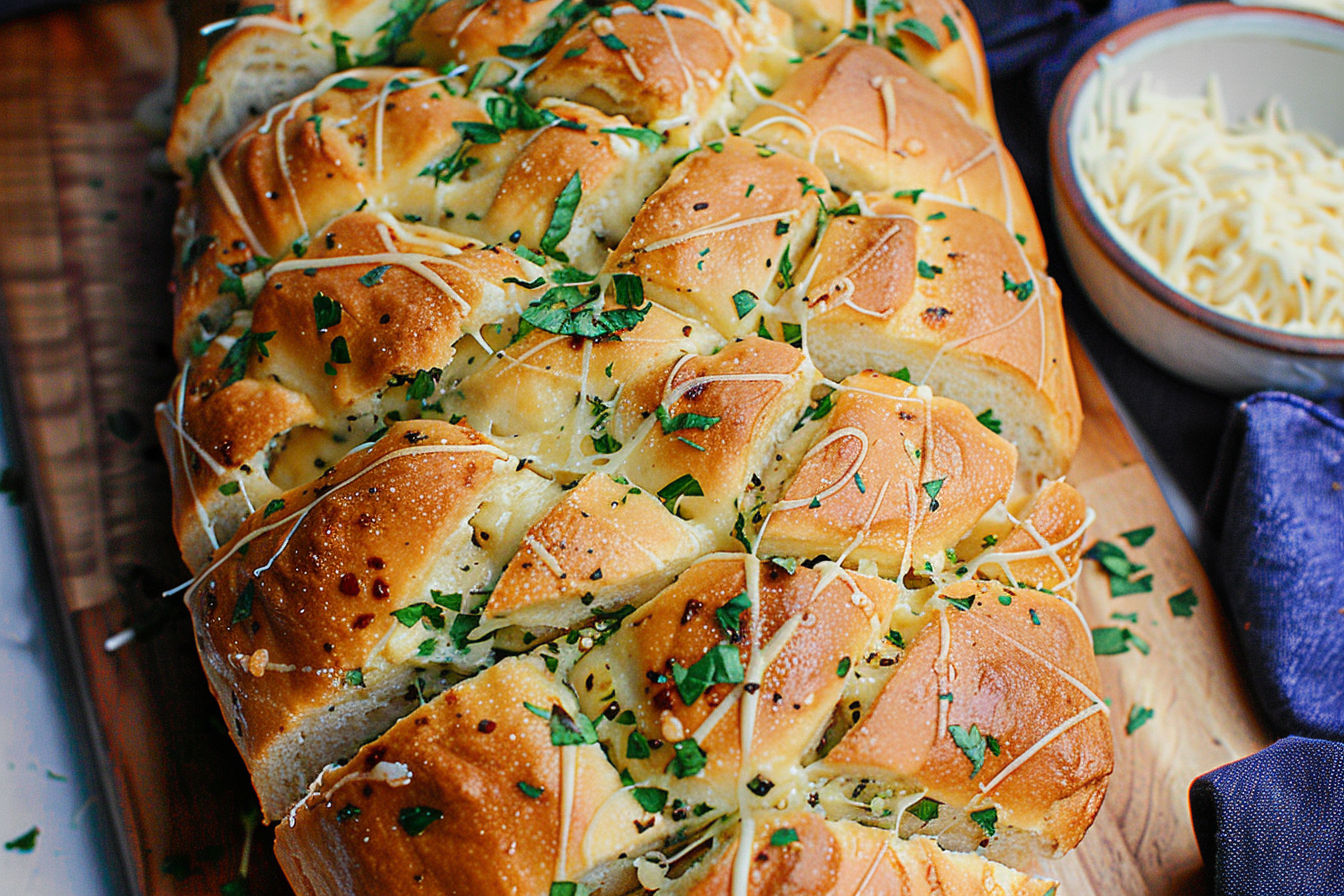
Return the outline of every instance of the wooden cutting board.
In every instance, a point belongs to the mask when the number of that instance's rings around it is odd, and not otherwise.
[[[174,48],[161,0],[124,0],[0,25],[0,297],[4,318],[4,355],[13,402],[5,415],[17,423],[55,620],[63,629],[97,764],[131,881],[146,896],[217,893],[245,867],[251,896],[289,893],[271,853],[267,831],[257,831],[248,850],[243,816],[255,804],[240,761],[229,743],[195,657],[185,609],[158,594],[186,577],[168,529],[168,476],[152,434],[152,408],[170,383],[168,270],[173,192],[148,122],[167,100],[145,100],[173,68]],[[1192,835],[1186,793],[1194,776],[1263,747],[1270,739],[1235,670],[1227,625],[1207,581],[1081,346],[1073,345],[1086,414],[1083,444],[1071,475],[1099,514],[1091,536],[1113,540],[1121,532],[1153,524],[1155,537],[1129,554],[1153,573],[1152,592],[1111,599],[1102,573],[1089,562],[1079,601],[1093,625],[1126,625],[1152,649],[1098,658],[1116,742],[1116,768],[1102,812],[1081,848],[1038,869],[1062,878],[1065,894],[1183,894],[1199,890],[1202,864]],[[1174,618],[1165,599],[1189,586],[1200,601],[1190,618]],[[1152,720],[1128,736],[1126,719],[1135,704],[1154,710]],[[104,640],[131,625],[138,637],[112,654]],[[1111,613],[1137,614],[1137,622],[1111,620]]]

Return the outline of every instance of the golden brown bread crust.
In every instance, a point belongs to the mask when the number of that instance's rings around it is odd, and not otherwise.
[[[982,42],[974,20],[960,0],[904,0],[902,4],[855,3],[838,0],[779,0],[778,5],[797,19],[800,46],[807,51],[820,51],[848,31],[851,36],[896,50],[907,61],[958,100],[965,107],[978,126],[998,135]]]
[[[670,178],[648,198],[606,264],[607,271],[640,275],[646,296],[679,313],[705,321],[725,335],[743,335],[756,331],[763,301],[773,303],[786,284],[781,278],[781,264],[785,265],[785,277],[811,241],[826,179],[817,167],[793,156],[775,153],[743,138],[729,137],[693,152],[674,169]]]
[[[882,48],[846,39],[823,54],[806,60],[772,97],[745,119],[741,134],[815,161],[838,189],[850,192],[926,191],[972,205],[1001,221],[1014,233],[1021,233],[1033,262],[1044,266],[1044,243],[1024,185],[1015,164],[995,136],[975,126],[956,102],[923,75]]]
[[[792,788],[799,758],[820,735],[844,686],[846,672],[890,614],[899,590],[886,580],[854,575],[833,566],[789,572],[777,564],[741,554],[716,554],[693,565],[673,585],[637,611],[606,644],[593,649],[575,667],[570,678],[585,712],[597,716],[610,704],[633,711],[633,726],[620,720],[599,723],[599,737],[610,746],[611,760],[639,780],[657,780],[689,805],[704,802],[723,812],[736,806],[742,784],[760,775],[755,797],[777,799]],[[688,692],[673,667],[689,670],[711,652],[734,653],[743,673],[730,682],[716,683],[687,703]],[[703,773],[683,778],[663,775],[680,743],[692,736],[707,758]],[[644,758],[631,748],[631,731],[640,732],[649,745]],[[743,762],[743,743],[748,727],[752,733],[749,761]]]
[[[987,582],[964,582],[940,591],[942,603],[912,643],[871,708],[823,760],[824,773],[893,783],[953,807],[974,810],[995,807],[999,824],[1031,833],[1043,853],[1062,854],[1080,841],[1102,799],[1112,767],[1111,741],[1088,626],[1064,598]],[[994,737],[998,750],[981,745],[969,751],[953,739],[966,736],[974,726],[982,738]],[[983,764],[977,770],[973,753]]]
[[[643,810],[626,790],[596,744],[554,746],[548,716],[575,713],[573,698],[536,660],[514,659],[502,662],[418,708],[340,768],[324,773],[314,784],[313,791],[277,828],[277,855],[300,896],[375,896],[406,892],[461,894],[513,893],[546,896],[553,880],[582,880],[626,850],[638,850],[659,836],[657,817]]]
[[[869,372],[844,379],[831,398],[834,407],[765,526],[761,544],[766,553],[793,556],[825,555],[846,563],[875,562],[880,575],[897,579],[953,546],[997,502],[1005,499],[1013,481],[1017,453],[1012,445],[985,428],[963,404],[933,396],[891,376]]]
[[[871,204],[868,215],[839,217],[831,222],[803,273],[799,291],[814,315],[809,322],[809,343],[819,367],[834,379],[868,367],[889,371],[903,365],[913,381],[971,406],[975,412],[995,411],[1031,472],[1057,478],[1067,470],[1081,434],[1081,407],[1068,351],[1058,290],[1052,280],[1033,268],[1018,242],[991,217],[957,205],[924,197],[915,202],[880,199]]]
[[[652,494],[598,473],[584,478],[528,530],[523,543],[496,583],[484,611],[486,619],[507,624],[539,625],[566,630],[596,611],[607,611],[642,594],[660,590],[709,547],[710,534],[670,513]]]
[[[977,856],[948,854],[940,849],[933,840],[921,837],[906,841],[873,829],[846,822],[833,822],[808,811],[757,816],[752,833],[747,889],[754,894],[816,896],[863,893],[872,896],[1048,896],[1054,886],[1051,881],[1035,879]],[[727,841],[668,892],[681,896],[725,896],[737,892],[732,881],[740,847],[740,833]]]
[[[325,761],[337,761],[280,831],[279,851],[300,893],[537,892],[569,879],[614,895],[642,883],[663,893],[706,892],[771,892],[1046,892],[1010,870],[913,839],[910,800],[940,800],[942,845],[1007,854],[1028,841],[1050,852],[1076,843],[1103,794],[1110,749],[1098,702],[1074,705],[1096,674],[1069,603],[1015,586],[1070,587],[1088,514],[1069,486],[1036,478],[1063,472],[1076,443],[1078,415],[1057,300],[1018,173],[996,140],[975,27],[954,0],[922,0],[866,11],[818,0],[789,0],[790,16],[763,0],[640,0],[609,7],[514,0],[289,0],[226,25],[179,112],[172,153],[184,180],[176,347],[187,368],[158,422],[174,467],[178,537],[198,576],[188,590],[204,666],[270,818],[281,817]],[[964,776],[970,717],[990,759],[974,781]],[[1008,612],[1025,599],[1046,601],[1024,621]]]
[[[993,554],[998,560],[981,562],[980,572],[989,577],[998,578],[1010,584],[1070,595],[1077,579],[1083,543],[1083,534],[1089,521],[1088,509],[1084,498],[1075,488],[1062,480],[1043,484],[1013,529],[995,546]]]
[[[302,256],[275,266],[253,304],[252,331],[276,334],[267,342],[268,354],[250,359],[251,375],[258,379],[272,379],[313,398],[327,417],[345,413],[348,408],[396,380],[408,381],[421,371],[447,367],[454,355],[454,344],[464,331],[474,332],[486,323],[526,306],[534,294],[515,285],[530,278],[537,269],[514,254],[496,247],[483,248],[443,232],[420,227],[409,230],[394,220],[365,212],[343,216],[313,238],[310,249]],[[345,346],[349,362],[333,361],[333,345],[339,338]],[[320,295],[340,307],[319,320]]]
[[[194,582],[186,597],[196,622],[197,641],[211,685],[228,717],[230,732],[258,778],[266,816],[276,818],[329,757],[305,756],[302,769],[281,768],[282,744],[322,725],[331,705],[360,698],[360,688],[379,688],[383,673],[396,678],[394,647],[388,640],[401,626],[393,612],[428,600],[437,576],[432,568],[475,512],[495,477],[516,474],[508,456],[465,427],[426,421],[398,425],[373,447],[342,460],[313,485],[285,494],[249,518]],[[489,570],[482,569],[476,578],[489,582]]]
[[[693,477],[697,487],[675,501],[672,508],[683,517],[712,526],[726,544],[727,529],[735,513],[737,502],[756,471],[764,468],[776,446],[801,413],[819,377],[802,352],[780,343],[752,337],[731,344],[711,356],[686,356],[664,369],[625,385],[610,429],[622,443],[638,445],[620,464],[622,475],[656,493],[685,476]],[[678,429],[676,421],[684,413],[715,422]],[[656,416],[662,407],[665,417]]]

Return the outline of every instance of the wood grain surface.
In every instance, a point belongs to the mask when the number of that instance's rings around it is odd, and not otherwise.
[[[186,577],[168,529],[167,472],[152,436],[151,410],[170,382],[168,273],[173,185],[163,171],[154,124],[168,101],[150,96],[175,66],[171,31],[160,0],[133,0],[16,21],[0,27],[0,272],[4,354],[33,512],[37,513],[53,599],[53,622],[62,628],[79,675],[70,692],[81,700],[133,885],[146,895],[216,894],[245,867],[251,896],[288,894],[263,829],[246,846],[244,815],[255,802],[202,677],[181,603],[158,594]],[[1038,869],[1062,879],[1061,894],[1182,894],[1201,891],[1201,863],[1190,826],[1186,790],[1195,775],[1261,748],[1270,739],[1235,669],[1232,643],[1219,604],[1090,363],[1075,341],[1075,356],[1086,415],[1082,448],[1071,475],[1098,513],[1090,540],[1153,524],[1157,535],[1129,554],[1154,575],[1151,593],[1111,599],[1103,574],[1089,562],[1079,601],[1092,625],[1127,625],[1152,649],[1098,658],[1116,742],[1116,769],[1101,815],[1078,851]],[[1199,598],[1191,618],[1174,618],[1165,599],[1189,586]],[[131,625],[138,636],[115,654],[103,650],[104,639]],[[1125,721],[1134,705],[1153,709],[1152,720],[1128,736]],[[1137,622],[1111,620],[1112,613],[1137,614]]]

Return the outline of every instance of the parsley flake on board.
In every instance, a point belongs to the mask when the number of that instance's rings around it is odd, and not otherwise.
[[[1155,527],[1151,525],[1120,533],[1120,537],[1124,539],[1130,546],[1135,548],[1142,547],[1155,533]]]
[[[1126,724],[1125,729],[1127,735],[1131,735],[1154,716],[1154,709],[1135,704],[1131,707]]]
[[[689,706],[697,700],[709,686],[721,683],[735,684],[744,681],[744,673],[738,648],[730,645],[720,644],[713,647],[699,660],[689,667],[683,667],[673,659],[671,666],[672,678],[684,703]]]
[[[1187,588],[1167,598],[1167,602],[1171,613],[1174,617],[1193,617],[1193,608],[1198,605],[1198,599],[1192,588]]]
[[[35,848],[40,831],[38,827],[35,826],[11,840],[7,841],[4,845],[5,850],[24,853],[31,853]]]
[[[1105,626],[1092,629],[1094,651],[1095,655],[1114,655],[1128,652],[1131,646],[1146,656],[1150,651],[1150,646],[1141,638],[1126,627]]]

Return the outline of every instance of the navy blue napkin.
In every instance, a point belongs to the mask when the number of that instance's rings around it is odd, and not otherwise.
[[[1259,393],[1235,406],[1207,504],[1205,526],[1211,539],[1210,564],[1240,643],[1242,668],[1269,720],[1280,733],[1313,735],[1287,737],[1264,751],[1201,776],[1192,784],[1189,803],[1198,840],[1219,896],[1336,896],[1344,891],[1344,656],[1344,421],[1329,409],[1287,393]]]
[[[1242,647],[1242,667],[1269,719],[1278,731],[1344,741],[1344,421],[1323,407],[1285,393],[1260,393],[1236,405],[1207,505],[1206,528],[1211,540],[1210,561]]]
[[[1189,793],[1196,836],[1212,877],[1214,892],[1231,896],[1340,896],[1344,861],[1344,743],[1290,736],[1251,756],[1208,773],[1194,782]]]

